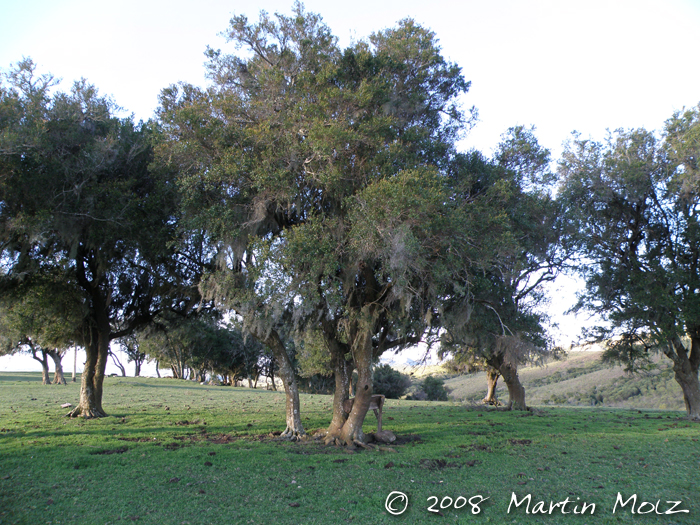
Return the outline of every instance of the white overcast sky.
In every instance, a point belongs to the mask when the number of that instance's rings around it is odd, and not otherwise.
[[[600,140],[608,129],[642,127],[659,130],[674,111],[700,103],[700,0],[464,0],[460,1],[360,0],[341,2],[306,0],[306,10],[321,14],[343,46],[409,17],[437,33],[445,57],[461,66],[472,87],[464,99],[465,107],[477,106],[480,121],[461,145],[466,149],[474,147],[489,155],[505,129],[516,124],[535,125],[540,142],[557,156],[573,130]],[[65,81],[61,87],[68,90],[73,80],[85,77],[137,119],[152,118],[160,89],[179,80],[204,85],[204,51],[207,46],[235,51],[219,34],[226,29],[232,14],[245,14],[254,21],[260,10],[290,14],[293,1],[145,0],[0,0],[0,69],[5,70],[26,55],[38,64],[39,72],[49,72]],[[565,335],[576,336],[572,327]]]

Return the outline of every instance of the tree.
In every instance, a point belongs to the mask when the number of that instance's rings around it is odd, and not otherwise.
[[[250,24],[244,16],[234,17],[226,36],[244,51],[236,56],[209,49],[211,87],[205,90],[184,85],[170,87],[162,92],[160,116],[171,140],[162,157],[178,167],[197,215],[221,246],[220,270],[205,281],[208,295],[237,310],[247,330],[273,349],[288,398],[288,431],[292,436],[303,433],[298,413],[298,397],[292,364],[286,360],[281,333],[294,333],[298,342],[320,336],[336,377],[333,418],[327,431],[327,440],[350,444],[363,440],[362,426],[372,395],[372,362],[387,349],[400,350],[436,333],[441,297],[452,296],[454,315],[467,314],[465,261],[481,257],[472,247],[484,221],[475,219],[468,202],[455,200],[453,187],[464,174],[450,169],[456,138],[469,122],[457,99],[469,88],[458,67],[443,59],[434,34],[409,20],[342,51],[318,15],[306,13],[297,2],[292,16],[261,14],[259,22]],[[357,397],[349,417],[343,410],[353,369],[358,370]]]
[[[165,275],[173,275],[174,206],[176,202],[173,185],[166,182],[168,173],[150,171],[152,128],[113,116],[116,108],[110,100],[98,96],[96,89],[84,80],[76,83],[70,92],[51,92],[56,83],[50,75],[37,76],[32,61],[26,58],[7,74],[0,93],[0,244],[4,269],[2,279],[5,290],[19,285],[25,278],[47,270],[59,272],[79,291],[83,306],[80,332],[87,357],[81,383],[80,401],[70,416],[99,417],[106,415],[102,407],[103,380],[111,341],[128,334],[145,323],[172,299],[172,287],[166,286]]]
[[[410,378],[394,369],[389,364],[384,364],[374,368],[373,381],[373,393],[384,395],[386,398],[397,399],[404,395],[407,389],[411,384]]]
[[[10,354],[20,351],[28,351],[42,366],[42,384],[50,384],[49,376],[48,357],[52,358],[55,368],[53,384],[66,384],[61,363],[62,358],[68,347],[81,337],[79,330],[82,313],[82,304],[74,286],[64,282],[56,272],[44,272],[25,279],[17,286],[3,294],[0,304],[0,351],[5,354]]]
[[[496,402],[494,394],[499,373],[503,378],[509,393],[509,407],[514,410],[526,410],[525,391],[518,377],[518,367],[525,362],[539,362],[545,356],[554,354],[554,349],[545,327],[547,320],[540,307],[546,300],[543,285],[554,280],[558,273],[565,268],[570,254],[569,246],[561,242],[565,224],[561,219],[561,205],[550,195],[555,177],[549,170],[550,153],[537,142],[533,128],[518,126],[507,131],[493,159],[489,161],[476,152],[464,159],[469,171],[479,175],[470,191],[482,194],[500,213],[503,229],[507,232],[492,265],[471,271],[472,311],[467,324],[462,318],[449,319],[442,337],[441,355],[454,354],[459,362],[482,361],[487,365],[488,387],[486,402]]]
[[[442,365],[449,373],[464,374],[470,374],[480,372],[485,372],[487,379],[487,392],[482,401],[486,404],[500,406],[501,404],[498,400],[496,394],[497,383],[500,376],[499,369],[492,367],[480,356],[476,353],[462,352],[456,352]],[[441,348],[438,353],[442,357],[446,356],[447,352]]]
[[[139,377],[141,372],[141,368],[147,357],[146,353],[141,351],[138,339],[135,334],[130,334],[130,335],[120,338],[119,341],[120,350],[127,355],[128,362],[133,362],[135,367],[134,376]]]
[[[444,385],[444,380],[431,376],[427,376],[421,384],[421,388],[428,400],[435,401],[448,401],[448,395]]]
[[[603,357],[609,362],[624,364],[629,372],[644,366],[652,352],[660,351],[672,361],[676,380],[682,388],[688,416],[691,420],[700,420],[700,385],[697,377],[700,360],[700,226],[698,219],[700,196],[697,177],[698,137],[700,131],[699,108],[676,114],[668,120],[662,141],[645,129],[619,130],[610,134],[604,143],[576,137],[568,144],[559,167],[563,180],[562,195],[568,204],[567,215],[580,232],[573,238],[579,251],[579,270],[587,283],[577,305],[601,316],[605,323],[587,333],[593,340],[609,342]]]

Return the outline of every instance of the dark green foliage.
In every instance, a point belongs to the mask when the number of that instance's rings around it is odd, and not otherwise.
[[[580,258],[579,269],[586,282],[586,290],[580,297],[577,309],[587,309],[599,315],[607,322],[587,334],[594,340],[609,341],[604,356],[607,362],[624,365],[628,371],[643,370],[649,362],[651,354],[661,351],[673,362],[676,378],[682,388],[689,418],[700,421],[700,294],[700,222],[697,211],[700,204],[700,187],[697,176],[697,160],[700,149],[700,108],[673,115],[667,122],[665,133],[661,140],[653,133],[643,129],[615,131],[604,143],[576,138],[566,147],[559,169],[563,182],[561,197],[568,207],[567,217],[573,225],[570,243],[577,247]]]
[[[408,376],[397,371],[387,364],[383,364],[374,368],[373,381],[373,393],[383,395],[388,398],[393,399],[397,399],[404,395],[406,391],[411,384],[411,380]]]
[[[444,385],[444,380],[431,376],[427,376],[421,384],[421,389],[426,395],[428,400],[433,401],[447,401],[448,395]]]
[[[313,375],[306,377],[301,377],[297,378],[298,387],[300,392],[315,394],[332,394],[335,387],[335,382],[332,375],[313,374]]]

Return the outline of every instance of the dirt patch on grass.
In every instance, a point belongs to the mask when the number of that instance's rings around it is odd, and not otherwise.
[[[440,470],[448,468],[461,468],[462,464],[455,462],[449,462],[443,459],[421,459],[419,462],[419,467],[429,470]]]
[[[206,438],[210,443],[217,444],[227,444],[232,443],[238,440],[238,437],[227,434],[220,434],[216,435],[207,435]]]
[[[414,434],[410,434],[406,435],[397,435],[395,441],[391,443],[391,446],[410,444],[420,444],[424,443],[420,435]]]
[[[492,450],[490,446],[481,444],[474,444],[472,445],[458,445],[459,448],[461,448],[473,451],[492,452]]]
[[[508,441],[513,445],[528,445],[532,444],[532,441],[528,439],[509,439]]]
[[[199,425],[207,425],[205,424],[207,423],[202,420],[198,419],[191,421],[184,420],[173,423],[177,426]]]
[[[122,454],[128,451],[128,447],[119,447],[121,448],[104,450],[95,451],[90,454],[94,455],[103,455]]]

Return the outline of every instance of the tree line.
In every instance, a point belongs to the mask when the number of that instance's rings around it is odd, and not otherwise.
[[[556,353],[544,312],[544,285],[563,271],[578,270],[587,283],[576,307],[597,312],[606,322],[589,337],[610,342],[604,358],[636,370],[656,351],[671,359],[691,419],[700,420],[700,302],[698,196],[699,108],[673,114],[661,135],[643,130],[616,130],[604,143],[574,137],[553,171],[550,152],[539,144],[532,127],[509,128],[493,156],[459,151],[456,143],[475,123],[476,111],[460,104],[470,87],[459,66],[444,59],[435,35],[408,18],[342,50],[321,17],[296,4],[291,16],[261,14],[257,22],[235,15],[225,33],[236,53],[207,49],[207,87],[180,83],[161,90],[156,118],[145,123],[117,117],[117,106],[83,79],[64,93],[49,74],[38,75],[32,61],[25,58],[5,73],[0,90],[0,317],[4,347],[59,349],[70,343],[86,348],[79,403],[71,416],[102,417],[103,379],[112,341],[141,354],[160,355],[183,376],[186,362],[197,373],[235,374],[238,368],[260,364],[249,356],[265,349],[287,394],[285,438],[304,437],[299,400],[300,382],[318,373],[333,374],[333,412],[326,440],[351,444],[363,441],[362,425],[374,391],[373,366],[382,355],[423,343],[454,359],[455,366],[488,365],[492,378],[504,377],[513,409],[526,409],[525,392],[517,377],[518,365]],[[353,388],[356,397],[349,414],[342,409]]]

